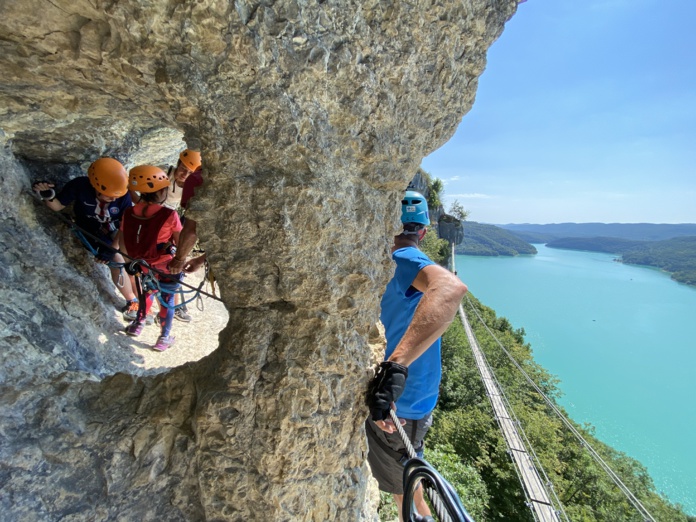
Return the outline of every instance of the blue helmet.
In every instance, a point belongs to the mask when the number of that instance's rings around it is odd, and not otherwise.
[[[424,225],[430,225],[430,222],[427,202],[424,196],[418,192],[410,190],[407,190],[403,199],[402,200],[402,214],[401,219],[402,223],[416,223]]]

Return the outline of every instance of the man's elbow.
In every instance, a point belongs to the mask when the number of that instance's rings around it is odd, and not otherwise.
[[[456,310],[459,306],[464,296],[468,290],[467,286],[460,280],[454,276],[443,282],[443,284],[440,288],[441,296],[446,307]]]
[[[468,290],[467,286],[459,280],[451,283],[448,287],[448,302],[453,309],[457,310],[464,296]]]
[[[461,301],[466,293],[468,292],[468,288],[467,285],[457,278],[456,282],[455,282],[453,290],[458,297],[458,300]]]
[[[189,233],[194,233],[195,235],[197,228],[197,224],[195,220],[188,218],[187,217],[184,221],[183,226],[183,230],[185,230]]]

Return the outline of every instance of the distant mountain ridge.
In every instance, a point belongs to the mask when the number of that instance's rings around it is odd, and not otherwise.
[[[624,223],[565,223],[543,224],[526,224],[505,224],[496,226],[513,232],[523,240],[533,242],[545,242],[555,239],[575,237],[607,237],[643,241],[657,241],[686,236],[696,236],[696,224],[687,223],[683,224]]]
[[[537,249],[527,242],[520,239],[514,234],[510,232],[493,225],[481,224],[476,222],[466,221],[462,221],[464,238],[462,243],[456,246],[455,253],[462,255],[497,256],[513,256],[521,254],[537,254]]]

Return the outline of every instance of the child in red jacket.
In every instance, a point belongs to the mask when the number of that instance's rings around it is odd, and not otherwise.
[[[140,265],[145,274],[150,266],[153,270],[153,276],[158,281],[160,289],[160,299],[167,305],[161,305],[159,315],[160,319],[161,333],[153,349],[164,352],[174,343],[174,337],[170,335],[174,314],[174,298],[180,286],[181,275],[170,274],[168,266],[173,257],[182,227],[177,212],[162,205],[167,197],[170,182],[166,174],[157,167],[145,165],[132,168],[129,174],[129,189],[141,193],[141,198],[139,202],[125,211],[120,230],[122,250],[131,258],[145,261],[148,266]],[[141,332],[154,298],[153,289],[144,292],[140,288],[138,314],[135,320],[126,327],[126,333],[131,336],[138,336]]]

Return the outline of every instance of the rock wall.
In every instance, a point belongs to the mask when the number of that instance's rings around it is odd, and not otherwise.
[[[424,156],[445,142],[472,104],[487,50],[516,8],[517,0],[365,1],[100,1],[33,1],[0,3],[0,129],[0,173],[5,201],[0,211],[0,336],[3,370],[1,379],[0,510],[11,520],[354,520],[362,518],[366,484],[363,395],[372,358],[367,339],[390,268],[387,249],[397,226],[400,193]],[[32,177],[74,175],[100,155],[112,155],[127,164],[163,162],[182,148],[185,143],[202,150],[206,182],[192,209],[231,317],[217,350],[207,358],[156,376],[144,376],[126,359],[109,354],[109,338],[119,331],[106,312],[104,276],[80,251],[65,246],[67,237],[27,195]]]

